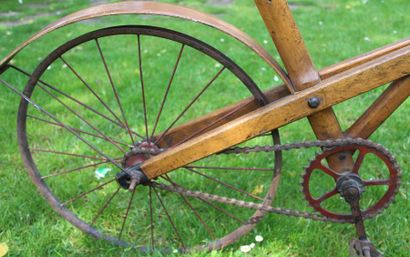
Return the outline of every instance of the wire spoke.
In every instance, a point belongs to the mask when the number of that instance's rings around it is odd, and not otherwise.
[[[56,100],[62,105],[66,108],[78,118],[85,123],[95,131],[103,137],[109,142],[113,145],[123,153],[125,153],[125,151],[119,146],[110,138],[84,118],[84,117],[75,111],[60,100],[60,99],[45,88],[42,86],[38,84],[39,88],[40,88],[49,95]]]
[[[235,220],[239,222],[237,223],[244,224],[245,222],[229,212],[213,203],[209,201],[199,197],[198,198],[194,198],[200,200],[213,208],[218,211],[222,212],[229,217],[230,217]],[[177,186],[184,190],[188,190],[182,186]]]
[[[70,156],[75,157],[89,159],[98,160],[102,160],[104,161],[108,160],[106,158],[98,157],[94,156],[77,154],[73,153],[58,151],[56,151],[48,149],[34,148],[29,149],[33,152],[51,153],[53,154]]]
[[[150,185],[149,190],[149,200],[150,218],[150,227],[151,245],[151,249],[155,249],[154,232],[154,225],[153,214],[152,197],[152,188]]]
[[[45,114],[53,120],[58,123],[66,129],[71,133],[77,138],[84,143],[89,147],[102,156],[108,160],[114,165],[122,171],[124,171],[124,169],[112,158],[100,150],[95,146],[86,140],[80,135],[69,127],[67,126],[63,123],[56,117],[25,95],[17,90],[17,89],[5,81],[1,79],[0,78],[0,83],[4,84],[4,85],[16,94],[23,98],[35,108],[41,112]]]
[[[183,43],[182,45],[178,55],[176,62],[173,68],[172,74],[167,86],[165,93],[160,106],[159,111],[156,118],[153,130],[151,134],[151,137],[153,137],[155,133],[156,129],[166,101],[169,94],[170,89],[176,73],[177,69],[179,65],[180,60],[184,50],[185,45]]]
[[[58,172],[54,173],[44,176],[41,177],[41,179],[44,179],[52,177],[60,176],[75,172],[81,171],[88,168],[95,167],[99,165],[104,164],[110,162],[107,160],[104,161],[90,164],[79,167],[65,171]]]
[[[144,119],[146,134],[146,138],[149,142],[148,118],[147,120],[147,116],[146,102],[145,93],[145,88],[143,76],[142,58],[141,49],[141,39],[139,34],[137,35],[138,43],[138,57],[140,81],[142,93],[143,107],[144,115]]]
[[[201,198],[197,198],[213,208],[223,213],[229,217],[235,220],[239,223],[241,224],[245,224],[245,222],[236,216],[222,208],[215,204],[207,200]]]
[[[190,102],[184,109],[171,124],[161,135],[156,141],[155,143],[158,143],[169,131],[179,120],[190,108],[199,98],[213,83],[221,74],[224,71],[225,67],[222,67],[217,73],[205,86]]]
[[[133,200],[136,190],[133,190],[131,194],[130,198],[125,214],[123,218],[122,227],[121,225],[121,230],[120,230],[118,238],[121,239],[122,234],[128,217],[131,206],[132,206]]]
[[[107,64],[100,45],[98,39],[95,39],[96,44],[102,61],[109,80],[111,86],[115,96],[116,100],[121,112],[123,120],[124,120],[127,130],[132,142],[132,144],[135,144],[135,142],[127,120],[117,91]]]
[[[64,128],[64,127],[59,124],[58,123],[49,121],[36,116],[30,115],[29,114],[26,116],[35,120],[41,121],[57,127]],[[71,129],[79,133],[85,134],[90,136],[98,138],[103,139],[106,141],[107,141],[104,137],[79,129],[75,128],[70,126]],[[126,147],[127,147],[131,146],[123,142],[121,142],[117,140],[112,139],[112,141],[118,144],[122,145]]]
[[[182,198],[184,202],[191,210],[197,218],[207,231],[207,232],[213,239],[217,239],[216,238],[214,233],[203,219],[196,209],[195,209],[187,198],[186,196],[185,196],[181,193],[179,193],[180,197]],[[173,185],[178,187],[182,187],[175,183],[166,173],[165,176],[163,178],[168,181]]]
[[[11,65],[9,66],[16,70],[20,72],[26,76],[31,77],[31,75],[29,73],[18,67],[13,65]],[[120,120],[119,124],[118,122],[113,122],[113,124],[114,124],[121,128],[122,129],[126,129],[126,128]],[[135,132],[131,130],[132,133],[141,138],[143,138],[142,136]],[[45,82],[41,80],[38,81],[42,84],[45,84]]]
[[[73,67],[73,66],[68,63],[61,55],[60,57],[59,57],[61,60],[71,71],[82,83],[96,98],[106,109],[107,110],[112,114],[122,127],[124,127],[124,125],[121,120],[114,112],[102,99],[91,87],[79,74]]]
[[[176,235],[177,235],[178,239],[180,242],[183,248],[186,249],[186,247],[178,230],[175,225],[175,224],[172,219],[168,212],[168,211],[165,206],[162,200],[162,199],[154,187],[153,186],[153,190],[163,209],[164,210],[168,220],[172,226]]]
[[[65,206],[71,203],[72,203],[77,200],[84,197],[89,194],[117,180],[114,178],[104,183],[99,185],[96,187],[92,189],[82,193],[68,200],[61,204],[61,206]]]
[[[105,202],[103,206],[102,206],[94,217],[91,223],[91,225],[94,225],[96,221],[102,214],[111,202],[113,199],[117,194],[121,188],[122,187],[118,187],[115,191]]]
[[[208,129],[222,121],[223,121],[227,119],[231,116],[236,113],[241,109],[247,106],[249,103],[245,105],[240,105],[229,112],[221,117],[212,122],[205,127],[197,131],[189,136],[183,140],[177,143],[176,145],[179,145],[183,143],[208,130]],[[251,101],[250,103],[252,103]]]
[[[263,198],[256,196],[250,193],[236,187],[232,185],[222,181],[213,177],[202,173],[193,169],[188,167],[183,167],[186,169],[190,171],[195,174],[199,175],[208,179],[224,186],[238,192],[255,199],[260,200],[264,200]]]
[[[115,121],[91,107],[76,99],[60,90],[53,86],[45,82],[39,82],[48,88],[66,97],[74,102],[87,109],[94,113],[103,118],[111,123],[121,126],[121,124],[119,124]]]

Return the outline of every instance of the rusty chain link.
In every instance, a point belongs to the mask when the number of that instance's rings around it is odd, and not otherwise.
[[[342,220],[334,219],[315,213],[282,208],[268,206],[253,202],[245,201],[233,198],[229,198],[221,196],[198,191],[193,191],[185,189],[177,185],[167,185],[160,183],[151,181],[150,185],[168,191],[180,194],[185,196],[197,198],[204,200],[214,201],[225,204],[238,206],[244,208],[255,209],[277,214],[294,217],[298,217],[318,221],[338,223],[353,223],[353,220],[348,219]],[[374,143],[372,141],[363,139],[343,138],[345,139],[325,140],[319,140],[295,143],[279,145],[269,146],[239,147],[230,148],[217,154],[247,154],[257,152],[272,152],[287,151],[297,149],[304,149],[316,147],[325,148],[329,148],[348,145],[368,146],[377,150],[384,154],[392,163],[400,175],[401,175],[399,166],[391,153],[385,148],[382,145]],[[249,222],[257,222],[258,216],[248,221]],[[390,203],[389,201],[382,209],[386,208]]]

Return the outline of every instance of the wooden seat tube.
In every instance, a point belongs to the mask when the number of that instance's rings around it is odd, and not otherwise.
[[[255,0],[256,4],[275,45],[283,61],[291,81],[292,81],[295,92],[300,91],[315,85],[321,81],[320,76],[311,59],[300,32],[294,20],[290,9],[286,0]],[[329,108],[308,117],[310,123],[315,134],[318,139],[338,138],[343,136],[343,133],[335,114],[331,108]],[[352,165],[352,159],[345,156],[334,156],[328,160],[333,168],[339,171],[351,169]],[[310,108],[307,102],[305,108]]]

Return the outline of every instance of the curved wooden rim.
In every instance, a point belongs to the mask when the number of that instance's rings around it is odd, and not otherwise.
[[[276,71],[290,91],[294,91],[292,85],[286,73],[267,51],[251,37],[234,26],[210,15],[188,8],[171,4],[154,2],[130,1],[128,2],[121,2],[96,6],[81,10],[71,14],[49,25],[31,37],[15,49],[0,62],[0,67],[5,65],[16,55],[23,49],[34,41],[47,34],[62,27],[78,22],[86,20],[105,16],[133,14],[154,15],[165,16],[179,18],[196,22],[212,27],[236,39],[248,47],[257,54],[270,66]]]

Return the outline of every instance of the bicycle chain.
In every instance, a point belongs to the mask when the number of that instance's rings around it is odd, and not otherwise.
[[[354,221],[349,219],[342,220],[329,218],[319,214],[310,212],[282,208],[263,205],[258,203],[245,201],[233,198],[229,198],[203,192],[187,190],[177,185],[166,185],[161,183],[150,181],[151,186],[190,197],[219,202],[225,204],[238,206],[244,208],[250,208],[286,216],[303,218],[317,221],[339,223],[354,223]],[[363,139],[343,138],[344,139],[326,140],[319,140],[286,144],[281,145],[267,146],[241,147],[233,147],[216,154],[247,154],[257,152],[271,152],[288,151],[298,149],[316,148],[318,147],[326,149],[339,146],[350,145],[359,145],[371,147],[381,152],[388,157],[390,161],[398,172],[399,176],[398,185],[395,194],[398,192],[400,184],[400,176],[401,174],[399,166],[397,162],[393,156],[386,148],[381,145],[368,140]],[[376,215],[389,206],[393,199],[393,198],[378,212],[373,216],[363,217],[366,218],[370,218]],[[247,222],[258,222],[261,217],[255,217]]]

